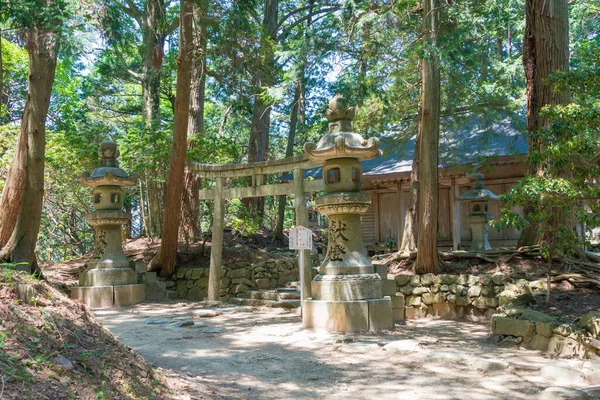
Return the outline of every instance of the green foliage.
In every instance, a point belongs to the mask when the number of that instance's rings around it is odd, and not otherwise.
[[[529,153],[528,161],[537,168],[538,173],[527,176],[516,184],[502,199],[504,207],[500,221],[494,221],[493,226],[499,229],[510,226],[520,229],[535,225],[545,256],[562,256],[578,253],[586,241],[586,236],[577,234],[574,224],[591,228],[600,226],[600,167],[591,161],[600,151],[598,144],[600,140],[600,102],[580,92],[575,92],[581,104],[547,107],[542,112],[549,122],[548,126],[537,133],[535,139],[539,140],[540,149]],[[552,77],[553,82],[559,83],[559,87],[575,90],[579,87],[594,87],[600,83],[600,73],[576,71],[572,73],[559,73]],[[516,206],[521,206],[532,211],[523,217],[510,209]]]

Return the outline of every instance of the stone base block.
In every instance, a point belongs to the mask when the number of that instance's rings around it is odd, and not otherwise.
[[[90,308],[105,308],[113,306],[113,286],[100,286],[98,287],[75,287],[71,288],[71,298],[80,300]]]
[[[114,306],[119,307],[127,306],[139,303],[145,301],[145,284],[134,284],[130,285],[121,285],[113,287],[114,291]]]
[[[102,308],[127,306],[139,303],[145,301],[145,284],[134,284],[132,285],[104,286],[84,287],[75,287],[71,288],[71,298],[80,300],[90,308]]]
[[[388,280],[387,278],[383,278],[382,283],[382,292],[383,296],[394,296],[396,293],[396,285],[395,280]]]
[[[128,267],[124,268],[104,268],[100,269],[96,268],[86,270],[81,273],[79,282],[80,286],[85,287],[110,286],[137,284],[138,279],[135,271]]]
[[[317,300],[334,301],[349,301],[373,299],[379,299],[383,297],[382,290],[382,282],[378,275],[374,274],[367,274],[365,275],[356,275],[346,279],[333,280],[328,276],[324,276],[321,281],[318,277],[311,282],[311,291],[313,299]],[[356,278],[358,277],[363,277],[366,279]]]
[[[375,271],[375,273],[379,274],[382,280],[388,279],[387,278],[388,270],[388,266],[386,265],[380,264],[376,264],[378,265],[374,265]]]
[[[304,301],[303,318],[303,326],[310,329],[325,329],[331,332],[340,332],[349,333],[371,331],[393,328],[391,304],[390,297],[376,299],[348,301],[314,300],[310,299]]]

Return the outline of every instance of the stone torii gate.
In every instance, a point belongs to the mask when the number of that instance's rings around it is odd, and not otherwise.
[[[229,199],[285,195],[294,194],[295,198],[296,224],[306,226],[308,222],[308,215],[305,198],[305,194],[324,190],[324,180],[312,180],[304,179],[304,173],[305,169],[320,167],[323,163],[311,161],[305,154],[279,160],[240,164],[227,164],[223,165],[205,164],[194,164],[197,176],[203,179],[216,179],[216,185],[214,189],[200,190],[200,200],[214,200],[214,205],[210,267],[207,300],[212,301],[220,301],[220,278],[223,272],[222,261],[223,234],[224,224],[225,205],[224,200]],[[304,265],[299,265],[303,270],[304,279],[301,283],[306,297],[311,297],[311,268],[310,257],[304,253]],[[264,175],[288,173],[293,172],[293,182],[289,182],[274,184],[262,184]],[[226,183],[229,178],[252,177],[252,186],[243,187],[227,188]],[[298,250],[307,252],[309,250]]]

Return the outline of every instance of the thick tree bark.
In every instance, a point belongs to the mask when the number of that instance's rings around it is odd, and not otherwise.
[[[439,32],[441,0],[423,0],[423,37],[431,44],[431,49],[422,60],[422,86],[420,127],[421,144],[419,148],[419,163],[418,218],[419,224],[417,245],[418,251],[414,268],[416,273],[437,273],[440,269],[438,260],[437,245],[438,203],[439,194],[438,183],[438,158],[440,111],[440,73],[439,58],[435,49]]]
[[[571,94],[567,91],[554,92],[554,86],[545,82],[549,75],[559,70],[567,71],[569,67],[568,0],[526,0],[526,24],[523,49],[523,61],[526,79],[527,125],[529,151],[540,150],[540,143],[534,134],[540,129],[547,125],[546,119],[540,115],[540,110],[546,105],[569,104]],[[536,226],[531,226],[523,230],[518,246],[531,245],[541,238],[536,238]],[[542,165],[530,165],[530,171],[532,175],[543,173]],[[525,213],[532,212],[526,208]]]
[[[150,269],[155,270],[160,269],[162,277],[169,278],[173,274],[177,256],[178,236],[184,177],[184,170],[186,162],[187,135],[189,111],[193,44],[193,0],[181,0],[180,17],[179,52],[178,60],[176,102],[173,132],[173,139],[168,182],[165,199],[165,209],[160,252],[155,256]]]
[[[411,253],[417,251],[417,207],[418,209],[419,176],[418,172],[419,168],[420,140],[421,137],[420,132],[421,128],[419,128],[415,144],[414,157],[412,165],[411,180],[409,191],[408,207],[405,216],[404,227],[402,241],[399,247],[399,253]],[[398,203],[400,203],[400,199],[398,199]]]
[[[204,71],[206,59],[207,32],[206,17],[208,4],[206,0],[202,0],[194,4],[194,48],[191,77],[190,111],[188,122],[188,139],[196,135],[200,136],[204,134],[205,75]],[[200,181],[192,169],[186,164],[184,175],[184,182],[182,208],[182,218],[180,230],[181,237],[187,241],[190,239],[195,240],[201,236],[199,219],[200,203],[199,193],[200,187]],[[189,150],[195,146],[194,141],[189,140],[188,145]]]
[[[278,0],[265,0],[262,24],[261,50],[259,66],[254,76],[253,85],[255,91],[253,108],[251,129],[248,150],[248,162],[264,161],[268,152],[271,109],[272,104],[266,101],[261,95],[263,88],[271,86],[274,82],[274,71],[275,67],[273,43],[272,42],[277,25],[278,9]],[[264,198],[255,198],[245,201],[251,215],[256,215],[262,217],[264,213]]]
[[[45,136],[45,126],[57,62],[58,36],[54,31],[34,26],[28,29],[26,46],[29,57],[29,89],[14,157],[0,201],[2,211],[1,230],[2,237],[6,239],[6,231],[14,228],[7,243],[0,243],[4,246],[0,252],[0,259],[9,259],[15,262],[29,262],[33,272],[37,267],[35,249],[40,226],[44,188]],[[15,226],[14,215],[18,215]],[[6,212],[11,213],[7,217]]]

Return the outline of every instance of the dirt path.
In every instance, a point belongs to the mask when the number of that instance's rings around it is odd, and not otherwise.
[[[302,328],[300,317],[295,313],[276,309],[237,307],[218,308],[200,303],[146,304],[130,308],[106,310],[94,312],[98,319],[124,342],[154,364],[185,376],[190,384],[182,398],[200,399],[211,398],[254,399],[462,399],[539,399],[543,390],[552,386],[568,386],[580,389],[590,384],[582,379],[575,379],[564,371],[575,373],[582,368],[582,360],[553,360],[536,352],[520,349],[513,345],[491,342],[488,325],[440,320],[419,320],[396,326],[395,330],[379,334],[345,335],[308,331]],[[194,325],[179,327],[172,325],[188,321],[190,310],[209,309],[222,311],[217,317],[193,318]],[[540,370],[544,366],[572,368],[553,375]],[[395,341],[386,348],[381,347]]]

